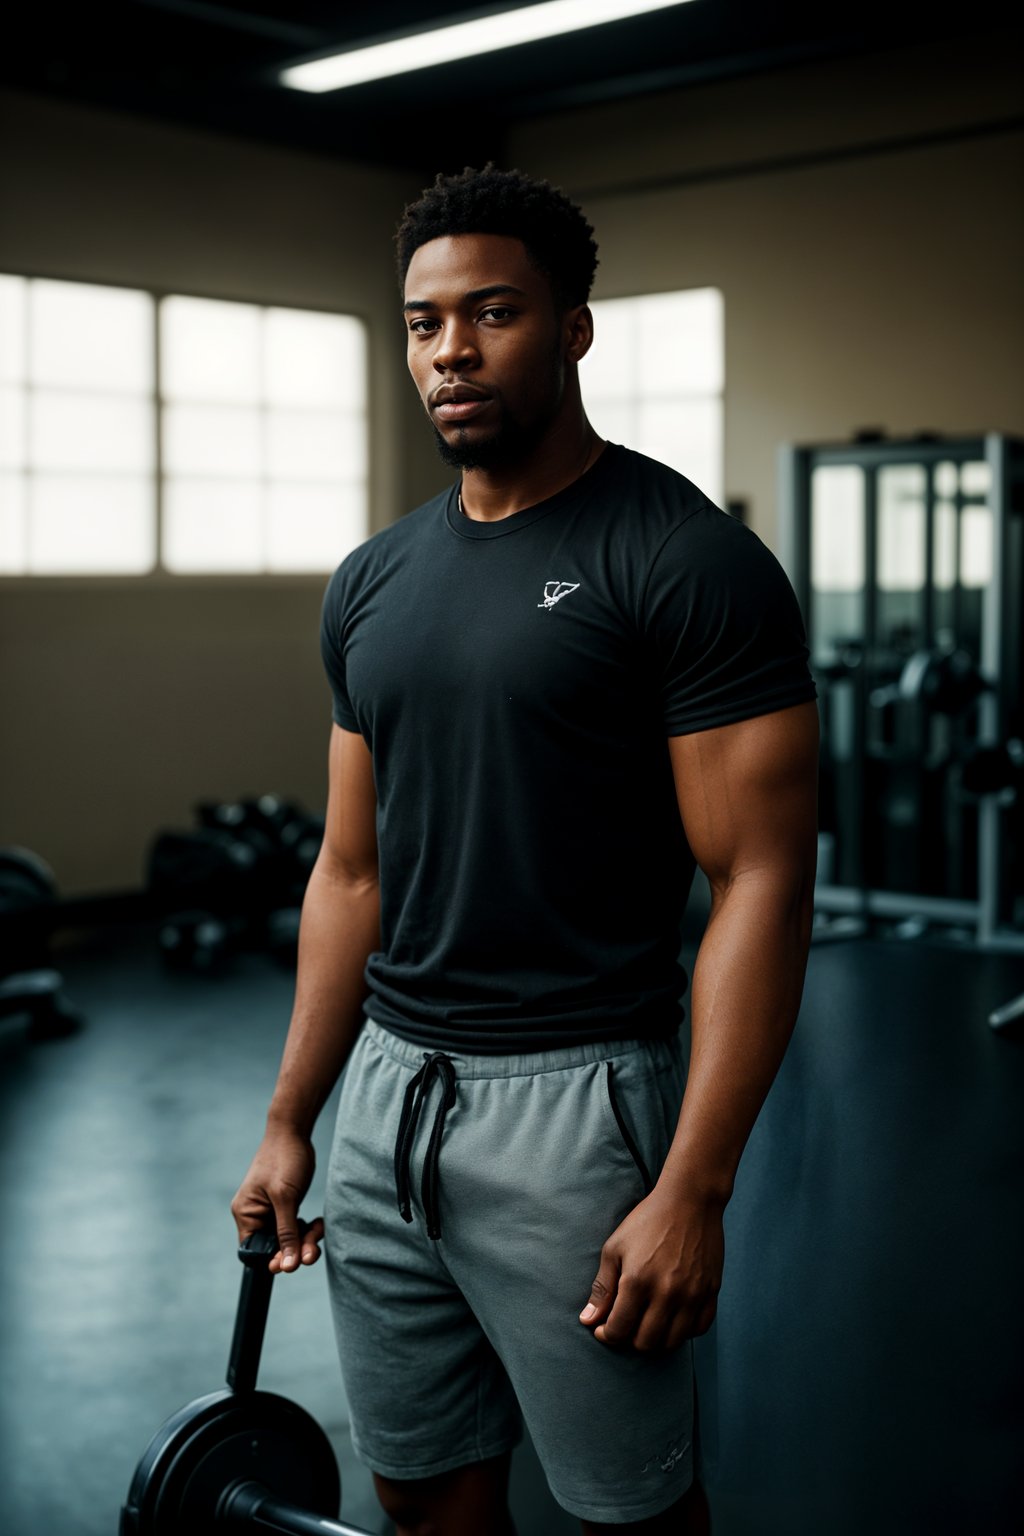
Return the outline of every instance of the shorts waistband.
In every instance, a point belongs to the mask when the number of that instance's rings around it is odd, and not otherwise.
[[[505,1056],[450,1050],[442,1052],[456,1066],[459,1079],[484,1079],[508,1078],[569,1069],[656,1047],[659,1042],[633,1038],[607,1041],[584,1041],[568,1046],[534,1052],[516,1052]],[[367,1016],[363,1029],[384,1052],[405,1066],[418,1070],[433,1053],[428,1047],[404,1039]]]

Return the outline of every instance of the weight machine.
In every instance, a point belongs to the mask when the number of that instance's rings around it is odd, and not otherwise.
[[[893,440],[866,432],[847,444],[783,447],[778,464],[783,559],[805,616],[822,718],[820,870],[815,902],[818,936],[843,936],[887,924],[906,937],[933,927],[984,948],[1024,952],[1024,712],[1021,699],[1024,583],[1024,441],[1003,435]],[[1017,999],[1009,1014],[1024,1013],[1024,999]]]

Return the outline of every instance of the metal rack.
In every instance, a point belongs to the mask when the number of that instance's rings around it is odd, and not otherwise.
[[[878,433],[843,444],[783,447],[777,463],[783,558],[803,610],[821,703],[823,864],[816,893],[816,911],[868,924],[885,919],[964,930],[981,946],[1024,950],[1024,861],[1022,800],[1011,785],[976,796],[964,791],[964,768],[980,750],[998,748],[1024,733],[1021,693],[1024,589],[1024,441],[999,434],[890,440]]]

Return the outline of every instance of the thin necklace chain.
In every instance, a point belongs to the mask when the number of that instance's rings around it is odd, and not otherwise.
[[[586,446],[586,451],[582,466],[577,474],[569,484],[575,483],[586,471],[589,467],[595,444],[601,441],[593,432]],[[457,493],[457,500],[458,510],[461,515],[467,515],[462,504],[461,487]]]

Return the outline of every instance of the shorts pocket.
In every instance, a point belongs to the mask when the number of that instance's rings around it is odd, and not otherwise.
[[[608,1102],[614,1121],[618,1136],[640,1174],[643,1184],[645,1195],[650,1193],[653,1188],[653,1182],[649,1170],[624,1114],[616,1093],[613,1062],[609,1061],[604,1064],[605,1068],[605,1083]]]

